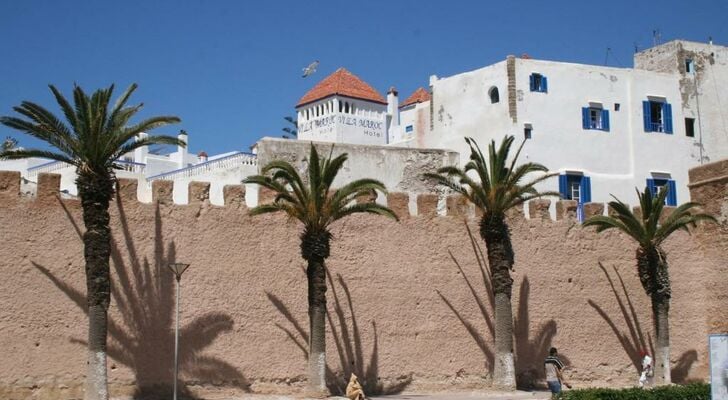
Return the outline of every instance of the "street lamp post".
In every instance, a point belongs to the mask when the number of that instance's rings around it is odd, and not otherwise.
[[[189,266],[189,264],[181,263],[172,263],[167,265],[174,274],[176,279],[176,307],[175,330],[175,339],[174,362],[174,385],[173,400],[177,400],[178,365],[179,335],[179,315],[180,293],[181,276]]]

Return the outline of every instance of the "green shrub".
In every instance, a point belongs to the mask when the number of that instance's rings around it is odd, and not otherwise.
[[[679,386],[663,386],[650,389],[633,388],[623,389],[609,389],[601,388],[570,390],[562,392],[557,399],[564,400],[710,400],[710,385],[703,383],[694,383],[689,385]]]

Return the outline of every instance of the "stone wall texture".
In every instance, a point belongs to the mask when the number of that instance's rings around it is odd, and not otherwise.
[[[216,207],[205,201],[207,185],[193,185],[190,190],[198,200],[189,205],[170,204],[166,187],[158,186],[154,204],[136,202],[136,182],[120,181],[118,198],[111,206],[113,233],[113,298],[109,331],[109,379],[113,395],[168,391],[172,382],[175,288],[168,262],[191,263],[181,285],[181,375],[187,394],[298,393],[305,385],[308,328],[304,263],[299,253],[299,225],[281,216],[248,217],[241,188],[226,187],[226,207]],[[370,393],[487,389],[493,360],[492,300],[475,214],[458,205],[456,215],[440,216],[430,210],[395,222],[372,216],[357,216],[335,223],[329,268],[327,360],[332,391],[342,393],[350,372],[358,373]],[[649,302],[635,273],[634,243],[615,231],[597,234],[576,224],[570,216],[554,221],[536,212],[528,220],[521,211],[512,214],[510,224],[515,253],[514,316],[518,380],[522,387],[543,385],[542,361],[549,347],[557,346],[569,365],[567,377],[578,385],[632,385],[638,380],[639,349],[652,347],[653,330]],[[59,200],[54,176],[42,177],[37,199],[17,196],[17,174],[0,173],[0,235],[2,246],[0,290],[0,398],[66,399],[82,396],[86,354],[85,279],[81,235],[84,229],[78,200]],[[724,310],[728,309],[726,260],[728,237],[728,160],[694,170],[693,198],[704,203],[706,209],[719,215],[721,225],[700,228],[691,235],[677,232],[665,245],[673,281],[671,316],[673,379],[679,382],[708,379],[707,334],[728,331]],[[407,195],[390,193],[387,199],[406,211]]]

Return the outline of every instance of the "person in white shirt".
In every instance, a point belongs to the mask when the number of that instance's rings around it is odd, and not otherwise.
[[[652,359],[648,353],[643,350],[640,354],[642,358],[642,371],[639,380],[639,387],[644,387],[646,383],[649,384],[653,375]]]

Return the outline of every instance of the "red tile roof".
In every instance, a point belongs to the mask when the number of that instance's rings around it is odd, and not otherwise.
[[[432,100],[431,99],[430,93],[424,88],[420,87],[399,106],[401,108],[414,104],[424,102]]]
[[[318,83],[299,100],[296,106],[297,107],[334,95],[338,95],[375,102],[387,105],[386,101],[378,91],[344,68],[339,68],[333,73]]]

